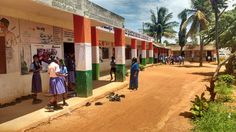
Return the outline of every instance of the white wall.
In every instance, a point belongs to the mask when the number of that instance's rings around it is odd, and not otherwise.
[[[0,98],[0,102],[1,104],[5,103],[10,102],[19,97],[31,94],[31,86],[32,74],[24,75],[20,75],[20,73],[13,73],[11,74],[1,74],[0,77]],[[41,73],[42,84],[43,92],[48,92],[49,88],[49,78],[47,73]]]

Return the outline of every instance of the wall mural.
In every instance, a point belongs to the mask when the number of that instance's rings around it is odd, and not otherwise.
[[[0,16],[0,34],[4,36],[5,38],[5,43],[6,59],[7,73],[12,73],[17,72],[19,68],[18,59],[18,45],[20,41],[19,28],[18,24],[18,20],[13,18],[2,16]]]

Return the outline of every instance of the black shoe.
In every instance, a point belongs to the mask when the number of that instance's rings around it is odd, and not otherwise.
[[[70,105],[66,102],[63,102],[63,106],[68,106]]]
[[[38,99],[34,99],[32,102],[32,104],[38,104],[42,102],[42,100]]]
[[[60,110],[64,108],[58,105],[54,105],[53,108],[55,110]]]

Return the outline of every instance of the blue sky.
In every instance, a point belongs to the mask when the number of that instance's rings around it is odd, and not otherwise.
[[[142,23],[150,21],[150,9],[154,9],[155,10],[157,6],[160,7],[167,7],[171,13],[172,11],[173,13],[173,21],[176,21],[180,23],[180,21],[177,17],[177,16],[183,9],[191,7],[190,0],[89,0],[111,11],[124,17],[126,22],[125,27],[134,31],[137,31],[142,28]],[[236,0],[229,0],[230,5],[231,7],[233,3],[236,3]],[[177,26],[175,29],[178,30]]]

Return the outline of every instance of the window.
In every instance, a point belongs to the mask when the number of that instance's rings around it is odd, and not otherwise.
[[[0,74],[6,74],[6,58],[5,43],[5,37],[0,36]]]
[[[127,59],[131,59],[131,47],[130,46],[126,46],[125,53],[125,58]]]
[[[102,50],[102,59],[109,59],[109,48],[107,48],[103,47]]]

